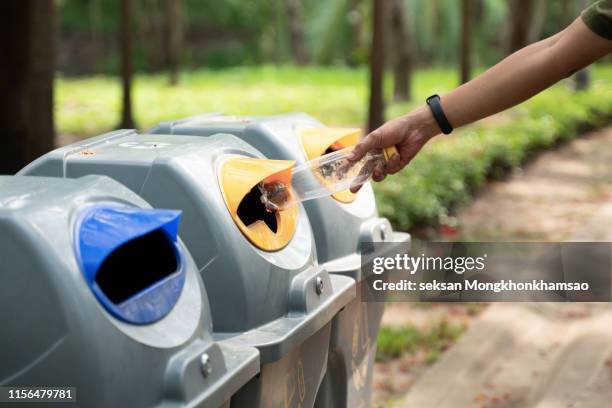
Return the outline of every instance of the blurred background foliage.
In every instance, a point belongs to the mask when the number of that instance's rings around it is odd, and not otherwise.
[[[432,94],[448,92],[517,49],[564,29],[592,0],[92,0],[26,0],[11,3],[14,15],[4,14],[6,37],[14,40],[4,77],[6,93],[11,95],[0,109],[6,148],[0,150],[0,172],[11,173],[53,147],[122,127],[144,130],[162,121],[209,112],[223,112],[230,115],[264,115],[300,111],[310,114],[328,125],[375,128],[387,118],[400,116]],[[499,177],[522,164],[537,151],[580,135],[585,126],[604,126],[612,116],[612,67],[604,60],[507,113],[455,132],[459,137],[441,138],[431,144],[400,174],[376,185],[380,212],[404,231],[448,222],[457,206],[466,203],[487,180]],[[24,23],[33,35],[21,35]],[[14,107],[28,107],[26,115]]]
[[[204,67],[211,69],[267,63],[280,64],[292,63],[285,0],[227,0],[223,1],[199,0],[183,0],[185,43],[181,58],[183,67],[189,69]],[[107,0],[58,0],[60,33],[60,45],[57,70],[67,75],[102,74],[116,73],[118,68],[117,43],[116,39],[120,18],[119,2]],[[316,65],[328,65],[353,66],[366,64],[368,59],[372,6],[370,1],[340,0],[309,0],[301,2],[301,23],[303,27],[305,48],[310,62]],[[461,2],[457,0],[403,0],[417,66],[441,66],[456,63],[461,49],[457,46],[461,20]],[[139,72],[156,72],[164,69],[164,32],[167,21],[163,0],[135,0],[133,21],[135,70]],[[472,34],[475,50],[472,62],[474,66],[490,66],[505,55],[504,41],[510,26],[508,2],[500,0],[475,0],[472,13],[475,22]],[[529,37],[532,41],[551,35],[564,26],[569,12],[573,18],[578,9],[567,10],[564,1],[535,1]]]
[[[590,2],[586,0],[345,0],[130,0],[131,53],[124,54],[125,39],[119,36],[125,0],[57,0],[59,21],[55,91],[56,124],[60,134],[79,139],[113,129],[126,106],[141,130],[161,122],[212,111],[236,115],[264,115],[295,111],[307,112],[330,126],[363,126],[370,112],[368,127],[372,128],[372,112],[379,112],[374,122],[404,114],[433,93],[444,93],[502,59],[513,50],[556,33],[568,25]],[[449,222],[455,207],[467,203],[488,179],[497,178],[522,165],[533,153],[579,135],[584,126],[603,126],[612,114],[611,65],[595,65],[583,86],[572,80],[565,81],[497,119],[462,129],[456,135],[432,144],[405,171],[375,186],[380,210],[399,229],[408,230]],[[386,6],[377,27],[374,5]],[[168,46],[172,31],[181,39],[173,46]],[[126,59],[132,62],[134,75],[123,69]],[[387,58],[369,57],[382,47]],[[124,78],[129,73],[129,84],[117,82],[117,74]],[[376,29],[383,31],[381,43],[376,43]],[[121,97],[133,89],[129,104]],[[377,79],[374,74],[376,64],[383,73]],[[380,97],[375,101],[367,98],[376,92]]]

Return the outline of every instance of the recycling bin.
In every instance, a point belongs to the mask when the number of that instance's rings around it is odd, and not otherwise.
[[[256,347],[260,354],[261,372],[232,397],[231,406],[312,406],[325,371],[332,319],[355,295],[355,282],[347,277],[330,274],[318,264],[310,224],[302,206],[270,214],[259,200],[257,184],[271,177],[287,177],[294,162],[268,160],[256,149],[232,135],[219,135],[208,138],[167,135],[142,135],[126,130],[113,132],[48,153],[26,167],[21,174],[67,177],[80,177],[87,174],[104,174],[120,182],[158,208],[176,208],[182,210],[181,236],[194,259],[208,293],[211,309],[214,338],[234,347]]]
[[[409,234],[393,231],[387,219],[378,217],[372,187],[367,182],[356,195],[348,191],[339,192],[327,198],[303,202],[312,226],[319,260],[329,272],[353,278],[357,283],[356,298],[336,316],[333,323],[327,371],[317,398],[317,407],[353,407],[370,405],[373,368],[377,337],[385,303],[363,303],[361,295],[361,286],[365,277],[361,274],[360,246],[372,242],[387,242],[405,246],[410,240]],[[192,135],[205,137],[220,133],[233,134],[259,150],[269,158],[291,160],[300,163],[333,151],[355,145],[362,134],[361,129],[327,127],[310,116],[300,113],[255,117],[206,114],[174,121],[161,123],[147,132],[157,134]],[[326,182],[313,174],[309,182],[315,185]]]
[[[141,198],[120,184],[107,177],[89,176],[71,180],[41,177],[0,177],[0,313],[0,386],[74,387],[77,406],[98,407],[202,406],[209,407],[229,406],[230,397],[259,373],[259,354],[256,348],[223,343],[213,338],[211,314],[207,294],[194,261],[177,236],[181,212],[174,210],[154,210]]]

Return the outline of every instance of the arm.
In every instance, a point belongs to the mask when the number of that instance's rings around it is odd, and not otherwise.
[[[597,60],[612,51],[612,42],[597,35],[587,28],[582,19],[578,18],[568,27],[558,34],[524,48],[511,55],[475,79],[452,91],[442,99],[442,105],[449,120],[454,126],[459,127],[515,106]]]
[[[571,74],[612,52],[612,42],[594,34],[579,17],[568,27],[558,34],[524,48],[511,55],[479,76],[440,98],[443,109],[449,121],[455,128],[471,123],[519,104]],[[370,150],[396,145],[399,151],[399,156],[393,156],[384,169],[380,168],[375,171],[373,177],[376,182],[384,179],[386,173],[394,174],[410,162],[428,140],[439,134],[440,130],[427,106],[422,106],[402,117],[389,121],[368,135],[356,146],[351,159],[357,160]]]

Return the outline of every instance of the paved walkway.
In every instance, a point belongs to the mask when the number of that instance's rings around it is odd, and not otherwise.
[[[592,132],[559,148],[542,154],[522,170],[506,180],[492,183],[477,197],[473,204],[460,211],[458,217],[460,231],[463,240],[517,240],[554,241],[567,240],[584,226],[585,222],[603,205],[612,198],[612,127],[603,130]]]
[[[435,365],[425,372],[408,393],[394,407],[461,408],[511,408],[526,407],[549,408],[599,408],[612,406],[612,304],[573,304],[543,303],[508,304],[492,304],[471,326],[467,333]],[[612,241],[612,127],[565,146],[559,151],[546,153],[522,173],[503,183],[498,183],[482,195],[478,201],[459,216],[466,235],[478,239],[490,238],[499,240],[530,239],[585,241]]]
[[[496,304],[491,306],[451,350],[440,361],[424,374],[407,396],[397,407],[457,408],[468,407],[481,408],[490,407],[585,408],[589,407],[600,408],[612,406],[612,307],[600,304],[542,304]]]

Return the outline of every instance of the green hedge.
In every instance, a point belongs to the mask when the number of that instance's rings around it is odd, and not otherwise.
[[[429,144],[402,172],[387,178],[384,182],[375,184],[375,190],[380,213],[391,221],[398,230],[408,230],[419,227],[439,224],[457,206],[469,202],[474,192],[481,188],[487,179],[498,178],[524,163],[533,153],[578,136],[587,127],[604,126],[612,115],[612,91],[609,83],[602,81],[595,83],[588,91],[574,92],[563,83],[537,96],[511,111],[496,124],[495,122],[472,126],[454,136]]]

